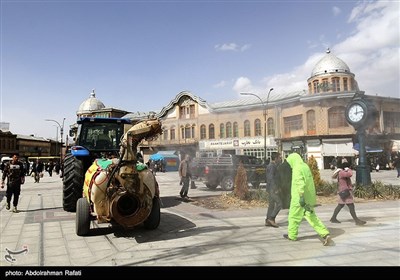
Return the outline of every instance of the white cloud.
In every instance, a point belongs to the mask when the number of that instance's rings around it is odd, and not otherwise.
[[[339,7],[335,6],[332,8],[332,12],[334,16],[338,16],[341,12],[341,9]]]
[[[223,80],[219,82],[218,83],[213,85],[214,88],[221,88],[225,87],[226,83],[227,82]]]
[[[243,52],[247,50],[252,46],[250,44],[246,44],[244,45],[240,48],[240,52],[241,51]]]
[[[388,96],[400,98],[400,85],[399,81],[400,73],[400,60],[399,56],[400,50],[399,44],[400,40],[399,23],[399,2],[383,1],[385,2],[361,3],[355,7],[349,17],[349,23],[356,23],[356,27],[349,37],[343,37],[343,41],[331,47],[332,53],[345,62],[349,67],[352,73],[354,73],[360,89],[371,95],[378,94],[381,96]],[[293,68],[290,72],[273,75],[263,78],[260,86],[253,85],[249,78],[241,77],[236,81],[234,88],[235,92],[241,86],[253,89],[255,93],[257,87],[263,89],[273,87],[275,92],[289,92],[307,89],[307,79],[309,78],[313,68],[316,64],[325,54],[321,52],[310,56],[304,64]],[[325,38],[322,34],[319,39],[324,42]],[[310,42],[310,46],[314,44]]]
[[[233,88],[233,90],[239,94],[241,92],[253,92],[253,88],[252,83],[250,79],[246,77],[239,77],[235,82]]]
[[[399,98],[400,91],[399,82],[400,69],[399,44],[400,40],[399,23],[399,13],[400,3],[396,1],[386,1],[366,4],[363,3],[354,8],[349,18],[349,22],[353,22],[357,23],[355,32],[349,37],[340,43],[333,47],[337,56],[347,63],[351,70],[356,76],[360,89],[365,91],[368,94],[378,94],[384,96],[390,96]]]
[[[238,51],[243,52],[250,48],[252,46],[249,44],[245,44],[242,46],[239,45],[235,43],[226,43],[222,44],[218,44],[213,47],[218,51]]]

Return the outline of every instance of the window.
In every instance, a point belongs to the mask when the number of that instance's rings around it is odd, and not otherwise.
[[[314,81],[313,82],[313,87],[314,91],[312,92],[316,93],[319,93],[319,82],[320,81],[316,80]]]
[[[225,138],[225,128],[223,123],[221,123],[220,126],[220,134],[219,138]]]
[[[247,119],[244,123],[244,136],[246,137],[251,136],[250,123],[249,119],[248,121]]]
[[[170,130],[170,140],[175,140],[176,136],[175,138],[175,129],[173,126]]]
[[[179,107],[179,118],[182,119],[191,119],[195,118],[195,106],[194,101],[189,98],[183,99]]]
[[[273,118],[268,118],[267,123],[267,135],[271,135],[274,136],[275,134],[274,122]]]
[[[190,126],[186,126],[185,129],[185,137],[183,138],[187,139],[191,138],[191,127]]]
[[[204,124],[200,126],[200,139],[206,139],[206,127]]]
[[[228,138],[232,138],[232,126],[231,122],[227,122],[226,125],[226,137]]]
[[[384,131],[388,133],[400,133],[400,112],[383,112]]]
[[[210,124],[209,127],[209,139],[215,139],[215,128],[213,124]]]
[[[260,136],[262,135],[261,130],[261,123],[260,119],[256,119],[254,123],[255,136]]]
[[[346,120],[345,115],[345,107],[333,107],[328,110],[328,127],[330,128],[334,128],[345,127],[349,126]]]
[[[186,107],[179,107],[180,119],[185,119],[186,117]]]
[[[331,79],[332,81],[332,91],[335,92],[339,92],[340,90],[340,79],[337,77],[335,77]]]
[[[347,78],[343,78],[343,83],[344,91],[348,91],[348,79]]]
[[[186,139],[191,138],[191,131],[190,126],[187,125],[183,127],[182,125],[181,130],[181,137],[182,139]]]
[[[163,140],[168,140],[168,129],[164,129],[163,132]]]
[[[195,118],[195,105],[190,105],[189,109],[190,113],[189,111],[190,118],[193,118],[191,119]]]
[[[307,135],[315,135],[316,133],[316,127],[315,112],[314,110],[310,110],[306,112],[307,120]]]
[[[295,131],[298,131],[303,129],[302,120],[302,115],[297,115],[295,116],[285,117],[284,120],[284,131],[285,137],[291,136]]]
[[[193,124],[191,127],[191,138],[195,138],[195,127]]]
[[[181,133],[182,139],[189,139],[194,138],[195,132],[195,127],[196,126],[187,124],[186,126],[181,126]]]
[[[236,122],[234,122],[233,125],[233,137],[239,137],[238,123]]]
[[[321,90],[322,92],[326,92],[329,91],[329,86],[328,79],[323,79],[322,82],[321,86],[320,84]]]

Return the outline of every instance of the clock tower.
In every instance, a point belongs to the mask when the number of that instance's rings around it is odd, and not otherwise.
[[[356,183],[359,185],[370,185],[371,183],[370,165],[367,163],[366,152],[366,137],[365,132],[369,125],[371,125],[376,119],[378,112],[374,105],[366,99],[363,92],[357,92],[354,97],[348,105],[345,112],[347,122],[354,127],[356,131],[356,135],[359,145],[359,160],[358,164],[356,168]]]

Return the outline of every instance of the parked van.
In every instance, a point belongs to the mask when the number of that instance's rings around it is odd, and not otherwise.
[[[3,171],[4,167],[6,163],[11,161],[13,159],[7,156],[1,158],[0,170]]]

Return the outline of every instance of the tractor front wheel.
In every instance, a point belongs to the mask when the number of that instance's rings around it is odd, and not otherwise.
[[[71,212],[75,212],[78,199],[82,197],[83,186],[84,182],[84,170],[83,163],[71,154],[67,154],[64,160],[63,169],[63,207],[64,211]]]

